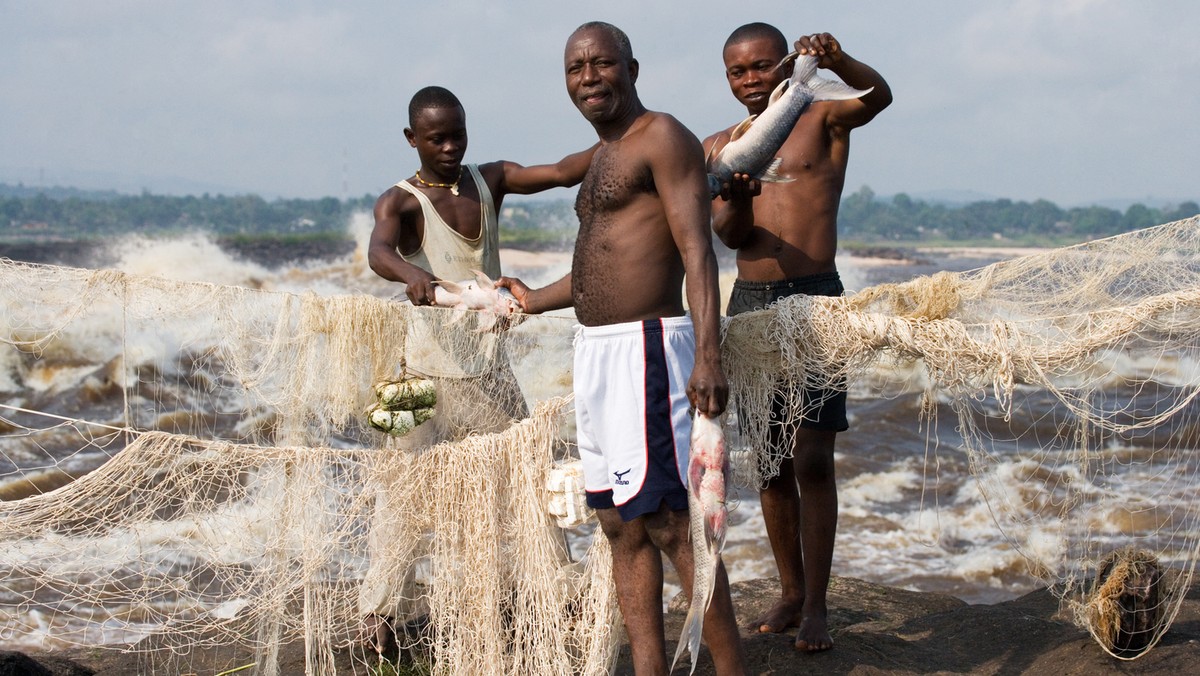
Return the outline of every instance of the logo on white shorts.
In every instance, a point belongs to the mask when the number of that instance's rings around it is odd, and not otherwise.
[[[623,478],[626,475],[631,472],[631,468],[622,472],[613,472],[615,478],[614,483],[618,485],[629,485],[629,481]]]

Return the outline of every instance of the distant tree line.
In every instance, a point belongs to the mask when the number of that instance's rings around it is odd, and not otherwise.
[[[344,201],[336,198],[265,200],[257,195],[208,196],[123,195],[111,192],[92,193],[71,189],[43,190],[30,195],[31,188],[0,185],[0,240],[101,238],[135,232],[154,236],[199,230],[225,237],[344,235],[351,214],[373,208],[374,195]],[[844,241],[871,243],[935,243],[943,241],[1005,242],[1035,244],[1059,244],[1095,239],[1199,215],[1200,208],[1194,200],[1161,210],[1136,203],[1123,211],[1099,206],[1062,208],[1046,200],[1024,202],[1001,199],[956,205],[915,200],[902,193],[882,200],[867,186],[843,198],[839,216],[839,230]],[[571,200],[509,200],[500,215],[503,244],[537,249],[570,247],[578,227]]]
[[[1060,244],[1092,240],[1188,218],[1200,213],[1200,206],[1193,200],[1163,210],[1133,203],[1124,212],[1103,206],[1076,207],[1064,209],[1046,200],[1027,202],[1000,199],[960,205],[951,205],[914,200],[902,192],[889,199],[879,199],[869,187],[865,187],[843,198],[839,213],[839,233],[845,239],[867,242],[1007,241],[1034,244]]]
[[[349,216],[354,212],[371,208],[373,197],[345,201],[330,197],[312,200],[298,199],[267,201],[256,195],[220,196],[168,196],[145,193],[138,195],[111,195],[103,192],[99,196],[75,195],[58,199],[39,193],[31,197],[0,196],[0,236],[7,238],[96,238],[133,232],[155,235],[201,230],[219,235],[296,234],[344,232]]]

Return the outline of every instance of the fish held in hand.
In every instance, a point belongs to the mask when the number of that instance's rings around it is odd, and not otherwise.
[[[481,330],[487,330],[496,324],[498,319],[520,312],[522,307],[507,288],[496,287],[494,281],[481,271],[474,271],[476,279],[457,282],[436,281],[434,301],[436,306],[461,310],[475,310],[484,313],[480,320]]]
[[[718,552],[723,549],[728,512],[726,506],[726,480],[729,468],[728,457],[723,429],[720,422],[698,412],[694,417],[693,423],[688,470],[689,478],[689,493],[694,493],[698,502],[702,508],[705,538]]]
[[[704,615],[711,603],[724,544],[728,515],[726,500],[726,488],[729,469],[728,455],[721,421],[697,412],[693,418],[688,467],[688,493],[690,528],[694,565],[693,585],[689,608],[672,664],[672,671],[685,649],[691,654],[693,673],[702,637]]]
[[[711,194],[714,198],[722,192],[722,186],[730,181],[735,173],[748,174],[763,182],[787,182],[795,179],[777,174],[782,160],[775,156],[788,137],[800,116],[814,101],[846,100],[860,97],[872,91],[855,89],[839,81],[825,79],[817,76],[818,57],[794,52],[784,58],[776,68],[782,67],[791,60],[796,60],[792,78],[780,83],[771,94],[767,108],[759,115],[749,117],[732,130],[729,141],[714,156],[711,149],[708,164],[708,180]]]

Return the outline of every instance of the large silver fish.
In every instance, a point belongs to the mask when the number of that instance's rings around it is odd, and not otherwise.
[[[715,156],[709,155],[708,179],[711,195],[715,198],[721,191],[721,186],[731,180],[734,173],[747,173],[764,182],[786,182],[794,179],[778,175],[777,171],[782,159],[775,157],[801,115],[814,101],[845,100],[861,97],[872,90],[857,90],[839,81],[825,79],[817,76],[818,57],[794,52],[783,59],[777,67],[782,67],[790,60],[796,60],[792,78],[780,83],[772,93],[767,107],[761,114],[749,117],[731,131],[730,140]]]
[[[730,466],[721,421],[697,412],[693,419],[688,467],[688,486],[690,529],[694,563],[693,585],[689,608],[671,667],[672,672],[686,647],[691,656],[692,666],[690,673],[694,671],[701,641],[704,616],[711,602],[724,543],[728,512],[726,505],[726,483]]]

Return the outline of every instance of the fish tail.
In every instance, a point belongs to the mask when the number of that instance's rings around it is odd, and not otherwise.
[[[673,672],[685,649],[689,652],[691,659],[691,667],[689,674],[694,673],[701,645],[704,617],[710,605],[714,594],[716,572],[720,565],[721,558],[719,549],[715,550],[710,546],[708,551],[713,552],[714,562],[706,590],[701,594],[699,589],[693,589],[693,593],[680,637],[669,672]]]
[[[683,626],[683,630],[675,652],[673,660],[669,671],[673,673],[683,653],[686,649],[691,654],[692,667],[689,674],[694,672],[700,645],[703,611],[697,612],[697,603],[691,603]]]
[[[812,63],[811,72],[806,72],[802,75],[804,86],[811,90],[814,101],[848,100],[862,97],[874,89],[872,87],[862,91],[837,80],[831,80],[819,77],[816,73],[816,63],[814,59]]]
[[[797,50],[785,56],[775,68],[781,68],[791,61],[796,61],[795,70],[791,78],[785,82],[802,86],[812,92],[814,101],[848,100],[861,97],[872,91],[874,87],[863,90],[858,90],[840,81],[822,78],[817,75],[818,67],[818,59],[807,54],[803,59]]]

